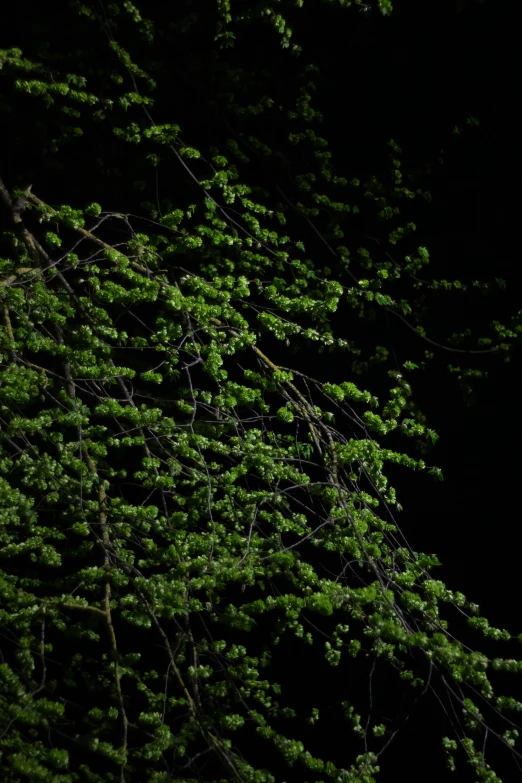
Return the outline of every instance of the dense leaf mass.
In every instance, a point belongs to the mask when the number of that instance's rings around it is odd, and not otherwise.
[[[433,576],[438,557],[413,551],[398,526],[399,502],[386,474],[391,463],[442,477],[427,460],[436,436],[413,398],[412,383],[441,345],[427,334],[423,319],[429,296],[482,296],[484,283],[431,278],[429,250],[414,241],[415,221],[430,193],[402,171],[402,150],[393,139],[387,145],[388,164],[374,174],[338,171],[313,98],[322,74],[306,44],[312,19],[332,13],[356,26],[372,10],[388,17],[392,3],[328,2],[103,3],[73,0],[35,9],[37,37],[14,25],[18,38],[0,51],[1,113],[11,151],[0,180],[2,223],[0,270],[0,680],[2,780],[59,783],[217,781],[375,781],[400,722],[370,707],[350,681],[387,670],[388,687],[442,704],[442,748],[450,766],[467,759],[479,781],[498,782],[484,749],[489,735],[515,755],[516,726],[506,715],[522,708],[515,698],[498,694],[491,671],[520,672],[521,660],[480,651],[485,637],[500,645],[512,636],[491,626],[474,604]],[[484,371],[473,354],[509,356],[521,330],[519,314],[508,322],[493,320],[488,335],[458,329],[443,338],[464,361],[457,369],[464,390]],[[391,318],[409,326],[411,353],[401,364],[385,344],[381,326]],[[326,699],[311,680],[308,666],[335,668],[338,691]],[[447,615],[454,607],[477,633],[477,650],[455,638]],[[288,655],[295,657],[299,689],[276,675]],[[328,719],[343,743],[315,739]],[[336,378],[322,377],[323,368],[336,363]]]

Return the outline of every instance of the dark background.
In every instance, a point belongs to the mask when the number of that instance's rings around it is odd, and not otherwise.
[[[371,165],[372,150],[391,136],[399,143],[411,164],[437,154],[450,129],[472,115],[482,124],[464,143],[447,147],[444,166],[428,180],[434,201],[423,213],[417,239],[429,248],[435,276],[465,280],[504,277],[509,285],[496,305],[499,321],[520,309],[518,212],[520,203],[520,90],[517,76],[521,63],[514,4],[497,2],[473,3],[459,13],[448,3],[398,1],[391,19],[374,18],[347,36],[341,24],[325,29],[325,55],[332,92],[329,108],[332,133],[348,124],[360,151],[360,159]],[[397,479],[398,496],[404,507],[401,526],[413,548],[438,554],[444,566],[433,574],[477,603],[492,624],[518,635],[522,626],[520,575],[520,448],[522,425],[519,403],[522,387],[520,349],[508,366],[492,357],[482,365],[489,370],[488,380],[478,384],[473,406],[465,405],[441,364],[449,357],[435,350],[439,370],[427,378],[412,376],[413,389],[440,439],[428,460],[443,469],[444,484],[419,476]],[[453,777],[439,765],[440,754],[435,745],[429,750],[430,734],[436,735],[441,715],[433,704],[413,715],[409,726],[385,763],[384,770],[402,769],[397,775],[384,772],[382,781],[430,779],[467,780],[467,774],[462,769]],[[428,314],[434,331],[451,315],[446,304]],[[521,772],[509,761],[498,769],[505,782],[519,780]],[[400,346],[410,340],[400,323],[393,323],[393,341]],[[345,86],[346,102],[344,107],[334,100],[341,80]],[[489,311],[487,303],[477,307],[475,327]],[[343,154],[342,133],[338,132],[336,150]],[[456,625],[466,639],[466,629],[455,616]],[[342,69],[343,59],[350,60],[350,68]]]

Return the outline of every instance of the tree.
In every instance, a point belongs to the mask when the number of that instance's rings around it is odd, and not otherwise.
[[[516,757],[517,728],[507,715],[522,708],[515,697],[498,695],[492,671],[519,673],[520,660],[469,648],[453,635],[446,608],[456,608],[479,637],[509,642],[510,632],[491,627],[477,606],[433,576],[438,558],[412,550],[396,522],[401,508],[385,474],[388,463],[441,476],[425,459],[437,437],[413,398],[410,374],[429,365],[432,348],[447,348],[425,332],[426,298],[438,291],[482,292],[484,284],[423,278],[430,254],[422,245],[397,261],[391,254],[399,241],[413,242],[412,206],[430,197],[424,188],[405,184],[399,145],[390,140],[388,170],[361,179],[337,174],[312,98],[320,72],[291,29],[307,38],[301,2],[269,5],[252,1],[236,11],[227,0],[194,10],[193,2],[147,4],[147,14],[132,2],[106,5],[73,1],[40,10],[35,40],[20,21],[0,55],[3,89],[1,109],[11,152],[0,181],[2,209],[0,423],[1,614],[4,633],[0,673],[3,725],[0,743],[5,780],[16,781],[275,781],[279,755],[299,780],[374,781],[384,751],[396,733],[378,709],[367,711],[355,686],[333,706],[333,722],[342,718],[354,737],[349,749],[317,748],[323,710],[303,693],[298,712],[274,673],[284,655],[313,656],[318,645],[328,665],[342,676],[369,678],[384,666],[414,701],[430,697],[461,713],[440,739],[450,767],[466,757],[478,780],[497,781],[485,751],[492,736]],[[451,355],[462,353],[462,384],[484,371],[471,362],[476,352],[509,358],[522,329],[518,314],[477,341],[468,329],[450,334]],[[390,316],[409,326],[412,353],[400,366],[374,333]],[[305,366],[325,352],[346,362],[344,379],[317,379]],[[367,4],[340,2],[348,24],[366,24]],[[377,252],[360,241],[380,225]],[[386,17],[392,5],[381,0],[374,5]],[[379,387],[379,395],[362,387],[365,379]],[[313,6],[316,20],[331,4]]]

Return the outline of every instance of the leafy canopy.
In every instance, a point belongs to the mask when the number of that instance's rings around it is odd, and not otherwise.
[[[1,758],[4,780],[65,783],[115,781],[276,781],[277,755],[295,768],[296,780],[369,783],[377,778],[381,756],[395,732],[355,699],[339,700],[339,718],[354,737],[339,750],[296,738],[321,730],[322,711],[313,703],[306,717],[291,706],[285,683],[272,677],[272,664],[286,650],[320,647],[341,678],[369,657],[417,695],[445,693],[460,719],[441,741],[451,767],[459,749],[481,781],[498,781],[483,752],[484,735],[495,736],[514,754],[517,730],[503,712],[522,709],[517,699],[496,694],[490,671],[520,672],[521,661],[466,648],[450,631],[446,609],[455,606],[478,633],[499,643],[512,639],[508,631],[492,628],[476,606],[432,575],[438,557],[413,551],[397,526],[399,503],[385,473],[388,462],[441,477],[439,469],[410,454],[414,445],[426,455],[437,437],[414,402],[410,376],[428,364],[434,344],[422,324],[422,298],[432,292],[481,290],[480,283],[428,279],[429,251],[421,245],[396,260],[381,247],[353,246],[361,216],[381,228],[388,251],[414,236],[409,207],[430,195],[405,183],[399,145],[390,140],[388,173],[367,178],[338,175],[312,99],[320,72],[292,32],[313,3],[216,1],[212,9],[191,3],[74,2],[41,15],[42,32],[0,52],[3,120],[12,136],[12,172],[0,181],[3,223],[0,269],[0,617],[3,630],[0,670]],[[394,366],[387,348],[374,343],[372,324],[384,315],[405,320],[417,339],[404,366]],[[508,357],[521,329],[518,316],[509,325],[493,322],[491,334],[470,350],[470,331],[449,338],[455,353],[496,352]],[[324,352],[347,367],[345,380],[319,380],[298,369],[300,359]],[[385,399],[364,388],[365,373],[382,367],[387,386]],[[339,1],[348,21],[371,5]],[[452,368],[465,383],[481,370],[463,364]],[[392,11],[389,0],[378,0],[374,7],[386,16]],[[269,55],[259,68],[259,48]]]

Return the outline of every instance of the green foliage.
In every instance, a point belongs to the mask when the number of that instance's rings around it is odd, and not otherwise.
[[[298,719],[285,702],[285,687],[263,675],[281,640],[290,636],[304,646],[320,639],[328,665],[339,668],[363,655],[383,660],[411,689],[429,688],[435,670],[465,714],[459,742],[479,780],[497,781],[470,736],[484,730],[485,720],[463,689],[498,711],[522,709],[514,699],[496,696],[488,670],[519,673],[521,662],[466,649],[449,631],[443,608],[449,603],[468,615],[470,626],[495,641],[508,640],[509,633],[492,627],[464,597],[430,576],[438,558],[410,550],[394,519],[400,508],[384,470],[387,462],[438,475],[438,469],[406,453],[411,437],[430,444],[438,437],[412,405],[412,388],[382,345],[373,346],[372,361],[388,371],[388,395],[384,403],[352,379],[365,373],[359,343],[335,333],[333,317],[340,308],[368,324],[377,311],[397,316],[423,337],[415,296],[419,273],[426,274],[430,252],[421,245],[398,263],[362,247],[348,249],[343,243],[347,217],[368,209],[386,224],[392,247],[416,230],[403,204],[427,195],[403,186],[399,146],[391,141],[389,180],[335,176],[327,141],[317,134],[320,113],[312,107],[315,69],[293,37],[292,22],[305,3],[249,3],[239,14],[227,0],[217,0],[213,41],[222,58],[251,31],[281,44],[281,57],[295,68],[297,89],[281,107],[246,66],[224,69],[213,88],[235,126],[229,134],[198,150],[173,106],[156,110],[173,77],[160,55],[182,44],[186,32],[203,24],[208,9],[175,11],[164,29],[132,3],[108,4],[101,19],[95,2],[73,2],[68,24],[87,49],[75,58],[57,37],[52,69],[40,51],[13,48],[0,52],[1,76],[13,93],[44,107],[52,119],[46,154],[56,157],[98,127],[111,129],[111,144],[131,161],[122,188],[144,190],[140,216],[104,207],[103,184],[85,207],[47,203],[44,180],[18,191],[0,180],[1,209],[11,221],[2,238],[5,256],[0,259],[0,620],[4,635],[16,642],[0,664],[1,760],[4,781],[90,782],[190,780],[198,754],[210,752],[218,768],[204,780],[275,781],[271,770],[258,767],[241,747],[253,738],[268,742],[300,776],[322,775],[333,780],[372,783],[379,773],[378,756],[391,734],[380,720],[363,725],[359,706],[342,704],[347,727],[354,735],[344,767],[312,755],[303,741],[284,735],[281,721]],[[344,382],[321,382],[273,361],[268,354],[272,339],[310,351],[321,349],[352,354]],[[258,181],[249,161],[260,156],[271,166],[277,158],[302,167],[293,192]],[[182,188],[159,191],[145,183],[170,155],[185,178]],[[509,327],[494,321],[488,349],[508,354],[521,329],[519,312]],[[317,221],[320,240],[333,253],[332,269],[308,254],[301,230]],[[334,553],[345,565],[340,576],[321,568],[320,557]],[[278,116],[280,140],[260,132],[267,117]],[[458,281],[430,280],[426,290],[466,289]],[[429,666],[429,676],[409,668],[418,653]],[[254,632],[267,618],[273,631],[257,643]],[[445,736],[442,746],[452,766],[456,741]],[[103,46],[106,69],[100,75],[91,68]],[[388,446],[390,433],[404,437],[404,452]],[[348,436],[333,425],[343,417],[354,423]],[[413,355],[403,370],[419,370],[423,360]],[[509,749],[517,742],[516,730],[501,735]],[[385,16],[393,10],[388,0],[373,4]],[[464,331],[452,338],[458,343],[471,337]],[[321,721],[315,707],[309,725]]]

